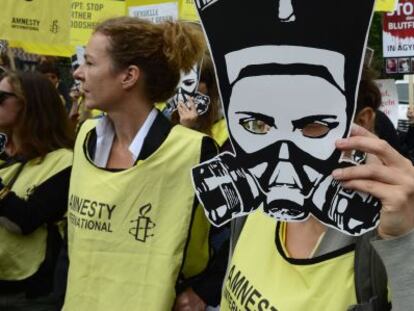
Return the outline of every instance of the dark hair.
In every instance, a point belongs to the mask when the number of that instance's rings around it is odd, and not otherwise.
[[[2,78],[7,80],[10,84],[17,98],[22,105],[22,109],[16,126],[13,130],[13,136],[19,154],[28,159],[45,156],[49,152],[62,148],[72,148],[74,143],[74,134],[70,126],[66,112],[60,97],[52,83],[40,73],[22,72],[7,72]]]
[[[42,62],[37,65],[36,70],[37,71],[43,74],[44,74],[50,73],[55,74],[59,79],[60,75],[59,71],[55,63],[47,61],[43,62]]]
[[[94,32],[103,34],[109,37],[110,44],[108,52],[112,59],[115,70],[124,69],[131,65],[136,65],[143,71],[143,89],[148,99],[152,102],[161,102],[165,101],[172,96],[180,78],[180,70],[189,71],[194,63],[199,59],[204,51],[205,43],[202,33],[196,31],[185,23],[179,22],[167,22],[158,24],[132,17],[120,17],[107,20],[97,25]]]
[[[357,100],[356,114],[366,107],[371,107],[375,112],[381,104],[381,95],[380,91],[378,87],[374,81],[375,74],[372,70],[367,67],[364,67],[363,70],[359,87],[358,95]]]

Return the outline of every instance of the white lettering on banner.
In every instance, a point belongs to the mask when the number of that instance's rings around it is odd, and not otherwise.
[[[410,29],[414,29],[414,22],[410,22],[406,21],[407,22],[390,23],[388,23],[388,26],[389,30],[399,30]]]
[[[388,13],[387,12],[387,16],[391,16],[405,14],[403,15],[409,16],[413,14],[414,12],[414,3],[410,2],[406,2],[404,3],[398,3],[397,8],[394,12]]]

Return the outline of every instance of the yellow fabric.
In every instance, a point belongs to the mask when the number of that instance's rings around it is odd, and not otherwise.
[[[191,238],[188,246],[182,271],[185,278],[189,278],[202,272],[206,267],[208,263],[210,256],[209,242],[210,223],[206,221],[206,217],[202,206],[198,205],[195,212],[194,217],[193,223],[191,227]]]
[[[75,52],[75,47],[67,45],[61,45],[53,44],[55,45],[37,43],[25,42],[13,41],[9,41],[10,47],[15,47],[24,49],[25,52],[28,53],[43,55],[56,56],[67,57],[71,57]]]
[[[38,269],[45,257],[47,232],[46,226],[42,226],[32,233],[24,236],[12,233],[0,226],[0,257],[0,280],[22,280],[34,274]],[[21,198],[26,199],[36,186],[44,182],[51,177],[71,166],[73,153],[67,149],[60,149],[48,154],[40,164],[38,158],[30,161],[26,164],[11,189]],[[13,164],[0,170],[0,176],[3,180],[4,184],[8,184],[19,168],[21,164]]]
[[[217,144],[221,147],[229,137],[229,136],[226,124],[226,120],[224,119],[225,118],[221,119],[214,124],[211,131],[213,139],[217,142]]]
[[[393,12],[395,10],[398,0],[377,0],[375,4],[375,11],[389,12]]]
[[[13,40],[25,42],[41,43],[50,45],[57,44],[68,45],[70,33],[70,10],[71,0],[42,0],[28,1],[2,0],[0,14],[0,39]]]
[[[84,151],[88,138],[88,134],[96,125],[96,120],[87,120],[81,128],[77,139],[70,187],[68,221],[68,235],[70,264],[67,290],[64,310],[69,311],[145,310],[152,311],[171,310],[175,297],[175,286],[184,258],[183,254],[188,240],[192,218],[194,194],[192,187],[190,169],[199,162],[203,134],[175,125],[161,146],[146,160],[140,161],[132,168],[115,172],[96,167],[87,157]],[[206,264],[199,264],[187,268],[187,276]],[[192,225],[201,225],[196,214]],[[203,237],[206,241],[198,245],[201,250],[208,241]],[[189,246],[188,255],[192,253]]]
[[[164,111],[162,110],[166,109],[167,105],[166,107],[166,103],[156,103],[155,105],[156,109],[160,110],[158,111]]]
[[[345,311],[348,306],[356,303],[356,298],[354,280],[354,251],[316,262],[304,260],[299,263],[288,262],[281,254],[275,244],[276,221],[270,217],[258,211],[248,217],[237,244],[225,281],[220,311],[247,310],[294,311],[302,310],[311,311],[327,310],[332,311]]]
[[[179,17],[181,20],[194,21],[200,21],[194,2],[194,0],[179,0]]]
[[[97,23],[109,18],[114,17],[123,16],[125,12],[125,2],[113,0],[78,0],[72,1],[71,22],[71,33],[70,44],[74,46],[79,46],[86,45]]]

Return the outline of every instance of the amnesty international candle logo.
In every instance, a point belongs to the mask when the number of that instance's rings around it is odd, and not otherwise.
[[[49,28],[50,32],[51,32],[55,34],[59,32],[59,28],[60,28],[58,24],[58,20],[53,20],[50,26],[50,30]]]
[[[152,208],[151,204],[147,204],[139,208],[139,214],[137,218],[130,222],[135,224],[128,232],[138,241],[145,243],[149,238],[154,236],[153,231],[156,225],[151,219],[148,215]]]

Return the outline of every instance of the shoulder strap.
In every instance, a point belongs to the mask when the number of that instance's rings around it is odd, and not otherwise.
[[[247,219],[247,216],[244,216],[233,219],[231,222],[230,235],[230,246],[229,263],[231,259],[233,254],[238,240],[245,223]]]
[[[375,235],[375,229],[358,238],[356,242],[354,268],[356,293],[359,306],[363,308],[350,310],[361,310],[384,311],[392,310],[390,304],[388,301],[388,295],[386,271],[382,261],[370,243],[371,238]]]

